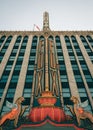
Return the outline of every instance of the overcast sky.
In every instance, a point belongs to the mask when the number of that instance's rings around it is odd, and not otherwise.
[[[43,23],[43,12],[45,11],[49,12],[49,16],[50,26],[51,30],[93,30],[93,0],[0,0],[0,30],[22,30],[33,30],[33,26],[34,24],[38,25],[40,29],[42,29]]]

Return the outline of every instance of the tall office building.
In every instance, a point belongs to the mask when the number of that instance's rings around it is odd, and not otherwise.
[[[66,114],[71,115],[70,111],[66,108],[66,104],[73,105],[69,98],[72,96],[76,96],[79,100],[81,102],[88,100],[88,105],[86,108],[89,112],[93,112],[93,31],[52,31],[49,25],[49,16],[48,12],[44,12],[43,17],[43,27],[41,31],[0,31],[0,88],[0,109],[1,115],[9,111],[9,109],[6,105],[6,101],[15,102],[17,98],[23,96],[25,99],[24,106],[29,105],[30,110],[35,107],[39,106],[38,98],[42,97],[42,93],[46,95],[45,93],[49,94],[52,96],[56,97],[56,101],[55,106],[63,109]],[[29,114],[29,109],[27,109],[24,114],[25,115]]]

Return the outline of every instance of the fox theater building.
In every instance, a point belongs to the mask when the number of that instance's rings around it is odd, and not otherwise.
[[[0,130],[34,130],[32,129],[39,130],[93,130],[93,31],[51,31],[49,24],[49,16],[48,12],[44,12],[43,17],[43,26],[41,31],[37,26],[38,31],[0,31]]]

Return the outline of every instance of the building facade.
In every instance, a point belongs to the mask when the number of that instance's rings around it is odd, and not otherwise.
[[[82,102],[88,100],[88,105],[86,108],[88,111],[93,112],[93,31],[51,31],[49,24],[49,15],[46,11],[43,16],[43,29],[40,31],[0,31],[0,99],[1,97],[0,104],[0,109],[1,115],[10,110],[6,106],[6,101],[13,102],[19,97],[22,96],[25,98],[24,106],[29,104],[30,109],[34,107],[38,106],[37,98],[41,96],[42,92],[47,91],[52,91],[53,95],[57,97],[57,101],[55,105],[63,108],[66,113],[71,114],[66,107],[67,104],[72,105],[72,102],[70,102],[70,96],[74,96],[78,97],[79,101]],[[29,112],[29,108],[25,112],[25,116]]]

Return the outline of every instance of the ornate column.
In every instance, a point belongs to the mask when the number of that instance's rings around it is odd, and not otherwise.
[[[45,43],[45,91],[49,91],[49,68],[48,70],[49,66],[47,65],[49,65],[48,60],[49,62],[48,55],[48,40],[46,36]]]

